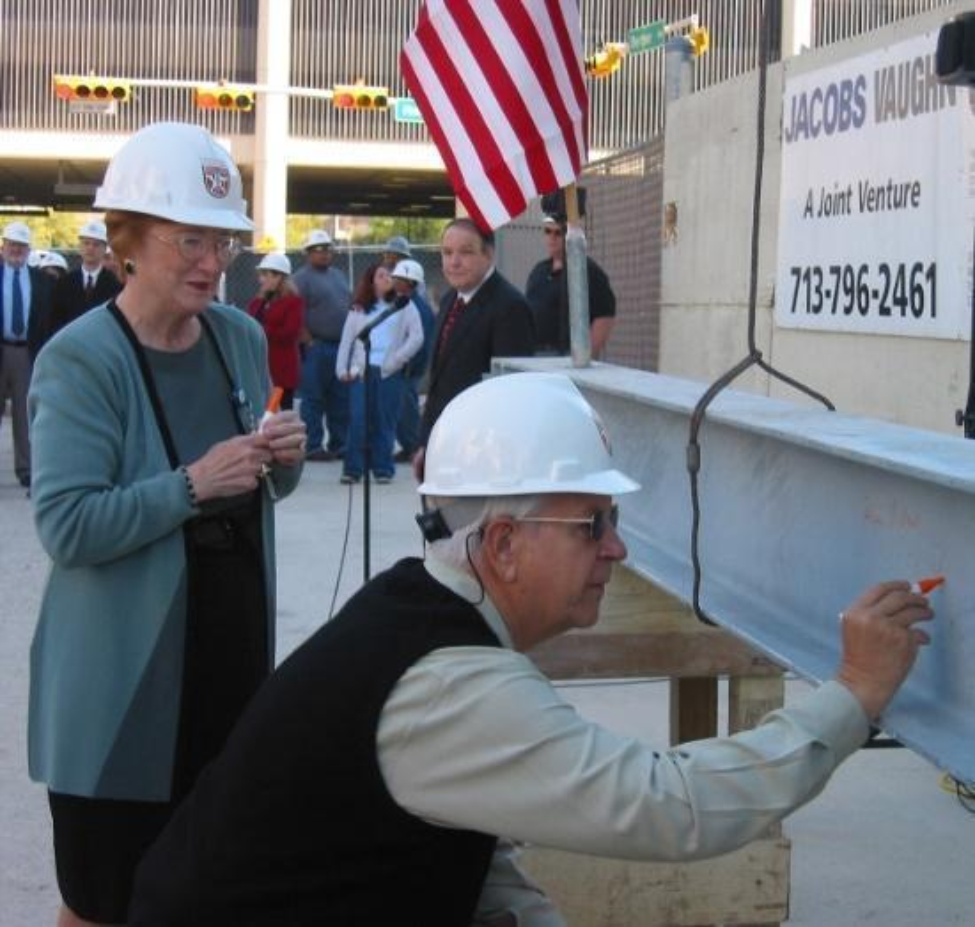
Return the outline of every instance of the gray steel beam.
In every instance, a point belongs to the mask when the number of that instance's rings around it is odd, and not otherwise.
[[[834,413],[728,389],[710,406],[702,430],[700,554],[703,570],[700,604],[707,614],[787,667],[818,681],[833,676],[839,657],[838,613],[869,585],[887,579],[946,574],[948,583],[931,595],[937,618],[929,628],[934,638],[883,719],[883,728],[960,779],[975,781],[975,579],[971,546],[975,537],[975,442],[864,418]],[[705,384],[601,364],[576,370],[564,359],[504,359],[495,362],[498,371],[547,370],[568,374],[604,417],[620,467],[642,483],[642,491],[622,500],[622,534],[630,550],[628,566],[673,594],[690,602],[693,576],[690,555],[691,505],[685,456],[689,418]]]

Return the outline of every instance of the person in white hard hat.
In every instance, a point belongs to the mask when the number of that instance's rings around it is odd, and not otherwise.
[[[336,364],[336,375],[350,386],[350,422],[341,483],[357,483],[369,469],[379,484],[391,483],[395,473],[394,450],[396,430],[401,406],[404,382],[402,369],[423,345],[422,323],[417,308],[408,297],[399,297],[394,288],[393,279],[384,264],[371,264],[364,272],[353,294],[353,306],[344,327]],[[364,343],[365,336],[369,341],[368,370]]]
[[[106,212],[107,237],[125,267],[125,286],[115,299],[88,311],[49,342],[38,358],[29,400],[35,469],[33,496],[37,532],[52,564],[32,649],[29,718],[29,774],[48,788],[62,908],[59,925],[126,923],[132,874],[142,853],[213,755],[273,665],[275,624],[273,502],[297,485],[305,442],[304,426],[293,411],[263,417],[270,390],[264,333],[244,312],[211,301],[219,277],[237,250],[238,233],[250,231],[240,174],[226,150],[202,126],[158,122],[133,134],[113,156],[94,204]]]
[[[67,260],[61,254],[56,251],[45,251],[37,265],[38,269],[46,273],[55,283],[63,278],[69,271],[69,266]]]
[[[413,259],[412,251],[409,243],[405,236],[395,235],[388,239],[384,246],[383,251],[382,262],[391,273],[399,262],[406,259]]]
[[[416,307],[419,314],[423,330],[423,343],[421,347],[405,366],[403,372],[404,382],[403,397],[396,433],[396,439],[400,447],[393,459],[398,463],[408,463],[419,448],[420,436],[420,417],[419,394],[429,365],[436,320],[431,307],[422,293],[425,277],[423,266],[413,259],[405,259],[398,262],[392,271],[394,287],[398,295],[409,298]]]
[[[349,393],[347,385],[336,376],[335,367],[344,324],[351,305],[351,292],[348,279],[342,271],[333,265],[333,243],[330,235],[322,229],[313,229],[307,236],[302,246],[307,262],[294,274],[293,283],[305,302],[305,329],[302,336],[303,354],[299,394],[301,399],[300,414],[307,427],[309,448],[307,459],[311,461],[334,461],[342,458],[346,448],[349,419]]]
[[[294,394],[299,381],[300,369],[299,343],[304,323],[304,302],[291,281],[291,262],[284,253],[268,253],[258,264],[259,293],[252,299],[247,308],[248,313],[262,324],[268,343],[268,356],[271,379],[274,386],[283,390],[280,408],[292,410]]]
[[[93,307],[105,303],[120,292],[122,285],[115,273],[106,265],[107,231],[105,223],[99,219],[93,219],[84,223],[79,230],[78,236],[81,265],[69,273],[56,285],[52,300],[52,335]]]
[[[850,607],[842,624],[843,656],[837,676],[800,705],[774,712],[755,730],[667,749],[617,734],[579,716],[524,652],[560,634],[595,624],[614,564],[626,558],[616,499],[640,488],[614,464],[605,427],[569,377],[551,374],[515,374],[489,379],[459,394],[440,415],[427,446],[426,481],[419,488],[429,506],[419,520],[429,543],[426,560],[407,558],[374,578],[282,665],[257,696],[225,748],[139,867],[131,927],[173,927],[190,924],[565,925],[561,915],[517,867],[511,841],[599,855],[651,860],[693,860],[734,850],[819,793],[838,764],[862,744],[874,719],[899,687],[927,636],[915,626],[932,615],[927,601],[903,581],[875,586]]]
[[[31,230],[24,222],[12,221],[5,226],[2,233],[0,272],[0,423],[9,397],[11,404],[14,452],[14,471],[18,482],[30,492],[31,483],[31,450],[27,410],[27,399],[34,361],[46,339],[50,324],[51,277],[28,265],[31,248]]]

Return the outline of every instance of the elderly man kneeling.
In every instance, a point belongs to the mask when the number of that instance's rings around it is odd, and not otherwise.
[[[900,581],[873,587],[846,611],[843,656],[837,676],[798,706],[774,712],[754,731],[661,751],[583,720],[522,652],[568,629],[593,625],[614,563],[626,557],[613,498],[640,488],[612,465],[606,433],[596,414],[567,377],[549,374],[515,374],[475,385],[453,400],[435,426],[428,449],[422,528],[430,544],[426,560],[405,559],[364,586],[340,612],[287,660],[258,694],[225,748],[144,860],[140,870],[131,925],[386,925],[563,924],[561,916],[514,863],[511,840],[609,856],[649,859],[693,859],[733,850],[818,793],[837,766],[867,738],[868,726],[901,684],[926,636],[913,625],[932,616],[926,600]]]

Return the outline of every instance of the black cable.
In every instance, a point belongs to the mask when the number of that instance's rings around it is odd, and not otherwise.
[[[748,355],[713,382],[698,401],[690,419],[686,463],[689,476],[692,511],[691,540],[691,557],[694,575],[693,580],[692,607],[700,622],[710,625],[716,624],[700,607],[700,592],[703,575],[699,550],[700,522],[701,518],[698,477],[702,460],[699,435],[707,409],[716,396],[750,367],[757,366],[771,376],[818,401],[831,411],[835,411],[835,407],[826,397],[795,379],[778,371],[764,360],[756,342],[757,298],[762,179],[764,170],[766,89],[767,83],[768,54],[772,31],[770,27],[777,4],[774,0],[767,0],[763,8],[759,42],[759,82],[756,133],[756,160],[750,250],[750,267],[747,338],[748,342]]]
[[[350,483],[348,487],[348,500],[345,529],[337,574],[333,593],[328,612],[327,621],[333,617],[336,602],[344,569],[347,552],[350,533],[352,514],[353,488],[353,484]]]

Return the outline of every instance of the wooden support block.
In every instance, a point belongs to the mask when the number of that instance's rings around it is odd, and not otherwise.
[[[704,739],[716,736],[717,732],[718,697],[718,681],[716,677],[670,679],[670,741],[672,746],[688,741]]]
[[[549,895],[572,927],[698,927],[709,924],[778,924],[788,916],[791,845],[787,839],[759,839],[731,854],[692,863],[642,863],[605,859],[534,848],[523,851],[522,865]]]

